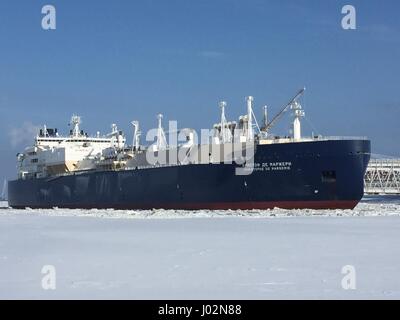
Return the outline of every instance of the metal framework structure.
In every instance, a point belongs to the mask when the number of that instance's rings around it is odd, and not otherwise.
[[[371,159],[368,166],[365,176],[364,180],[365,184],[365,194],[400,194],[400,159]]]

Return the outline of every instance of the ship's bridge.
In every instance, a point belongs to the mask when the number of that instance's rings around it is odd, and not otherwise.
[[[105,149],[124,149],[126,140],[122,132],[118,130],[116,124],[111,124],[112,131],[108,134],[102,137],[98,131],[95,137],[90,136],[82,130],[80,130],[79,125],[81,121],[79,116],[72,116],[70,124],[74,128],[70,132],[69,136],[61,136],[56,128],[54,129],[43,126],[35,138],[34,145],[25,149],[24,153],[18,155],[19,178],[32,177],[39,177],[66,173],[79,170],[89,170],[94,168],[96,158],[101,156]]]

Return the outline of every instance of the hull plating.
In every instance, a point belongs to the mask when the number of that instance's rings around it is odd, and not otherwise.
[[[328,209],[353,209],[363,196],[363,179],[370,155],[370,142],[365,140],[333,140],[283,144],[259,145],[254,158],[255,168],[252,174],[243,176],[235,175],[235,164],[184,165],[180,166],[132,170],[93,172],[66,176],[25,180],[9,181],[9,205],[16,208],[50,208],[54,207],[77,208],[104,208],[137,209],[162,208],[167,209],[265,209],[277,207],[292,209],[299,208]]]

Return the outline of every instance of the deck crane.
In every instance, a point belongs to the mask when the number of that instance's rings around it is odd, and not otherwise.
[[[280,117],[289,109],[291,105],[299,99],[304,93],[306,89],[304,86],[292,99],[291,99],[289,103],[288,103],[281,109],[279,113],[275,115],[271,121],[265,126],[262,129],[262,131],[267,132],[272,128]]]

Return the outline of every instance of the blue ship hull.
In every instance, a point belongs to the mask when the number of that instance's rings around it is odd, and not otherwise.
[[[364,176],[370,157],[370,140],[328,140],[320,141],[258,145],[254,156],[255,168],[251,175],[235,175],[236,164],[199,164],[116,171],[97,171],[54,177],[9,181],[8,192],[9,206],[16,208],[50,208],[54,207],[79,208],[149,209],[153,208],[174,209],[265,209],[277,207],[291,209],[302,208],[325,209],[353,209],[363,196],[364,184]]]

